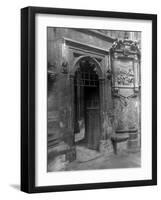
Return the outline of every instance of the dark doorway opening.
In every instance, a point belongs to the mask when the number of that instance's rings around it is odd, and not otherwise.
[[[100,130],[100,113],[99,82],[99,78],[97,72],[97,67],[95,63],[93,61],[89,60],[83,60],[79,63],[79,67],[75,73],[74,86],[75,90],[74,88],[75,93],[74,98],[75,111],[74,122],[75,142],[76,144],[85,146],[90,149],[98,150],[99,146]]]

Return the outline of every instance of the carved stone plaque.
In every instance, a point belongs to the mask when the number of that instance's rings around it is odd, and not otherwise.
[[[123,59],[118,59],[120,60],[113,60],[113,85],[116,87],[134,87],[134,76],[133,61],[131,60],[125,59],[127,60]]]

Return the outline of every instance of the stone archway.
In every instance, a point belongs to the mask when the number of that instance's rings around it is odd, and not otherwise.
[[[71,73],[70,72],[71,88],[72,113],[73,141],[74,145],[75,144],[78,138],[78,142],[82,136],[84,134],[84,138],[82,140],[86,141],[87,142],[87,146],[92,149],[99,150],[99,142],[101,138],[102,134],[103,117],[104,101],[104,81],[103,74],[101,68],[99,64],[93,57],[89,56],[81,56],[74,62]],[[84,114],[84,123],[85,125],[84,130],[86,132],[81,134],[80,133],[82,127],[77,127],[82,124],[82,118],[83,114],[78,111],[79,110],[78,105],[81,107],[81,110],[85,109]],[[78,80],[78,73],[82,76],[89,75],[89,77],[84,77],[84,79]],[[80,136],[76,138],[76,132],[79,132]],[[76,95],[78,92],[81,97]],[[87,107],[87,100],[89,104]],[[91,121],[94,120],[95,122]],[[77,124],[76,122],[77,119]]]
[[[70,75],[74,75],[76,71],[79,67],[79,63],[83,60],[88,60],[94,63],[96,67],[97,71],[98,74],[100,79],[104,78],[103,77],[103,74],[100,64],[94,57],[90,56],[81,56],[77,58],[74,62],[71,69]]]

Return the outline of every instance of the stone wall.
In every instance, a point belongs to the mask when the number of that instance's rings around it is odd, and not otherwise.
[[[56,157],[60,167],[62,161],[62,169],[66,162],[73,161],[76,157],[75,153],[74,132],[74,123],[73,116],[74,102],[73,97],[74,93],[73,88],[73,83],[74,69],[77,65],[76,61],[85,56],[95,60],[100,67],[101,72],[100,83],[103,87],[100,87],[101,105],[100,104],[101,114],[100,112],[101,124],[100,151],[106,154],[113,153],[113,145],[110,138],[115,135],[117,131],[123,131],[134,130],[134,132],[131,132],[129,143],[127,146],[131,147],[134,145],[135,133],[135,129],[137,130],[137,134],[140,133],[140,92],[139,83],[136,84],[136,78],[134,79],[136,88],[132,86],[133,76],[130,68],[128,81],[127,82],[131,84],[132,88],[129,96],[126,89],[120,90],[113,81],[115,76],[115,71],[113,71],[113,60],[109,58],[115,57],[116,46],[109,55],[109,50],[112,47],[113,39],[109,37],[103,36],[93,30],[84,30],[68,28],[48,28],[47,32],[48,36],[47,54],[48,60],[47,64],[48,70],[48,128],[48,163],[52,162]],[[136,60],[135,54],[131,54],[130,61],[135,62],[134,66],[139,66],[138,56]],[[133,72],[138,74],[138,69]],[[117,83],[120,84],[118,75]],[[123,55],[126,59],[130,57]],[[123,53],[127,54],[127,51]],[[138,142],[138,136],[136,141]]]
[[[73,100],[73,85],[71,76],[73,69],[75,61],[80,56],[89,56],[97,58],[102,70],[104,78],[105,78],[104,85],[102,92],[104,105],[104,112],[107,116],[110,109],[111,111],[112,102],[110,80],[108,80],[105,73],[108,69],[109,65],[108,54],[108,49],[111,47],[112,41],[111,39],[107,37],[102,38],[98,33],[88,31],[64,28],[48,28],[48,54],[47,52],[48,58],[48,128],[48,160],[49,166],[48,170],[50,171],[50,164],[56,157],[60,166],[62,161],[62,167],[64,166],[64,162],[66,162],[74,160],[76,156],[75,153],[74,141],[73,108],[74,101]],[[109,145],[106,141],[106,146],[111,152]],[[109,130],[104,131],[108,136]],[[105,116],[102,118],[105,120]]]

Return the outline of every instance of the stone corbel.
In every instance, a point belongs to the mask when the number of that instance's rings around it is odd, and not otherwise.
[[[49,79],[54,80],[55,80],[55,79],[57,76],[58,75],[57,70],[57,63],[55,62],[51,63],[48,63],[47,70]]]
[[[137,96],[138,95],[140,90],[139,87],[135,87],[134,90],[134,94]]]
[[[115,87],[113,88],[112,89],[112,93],[114,97],[117,97],[118,96],[119,88]]]
[[[65,74],[69,73],[68,72],[68,63],[66,59],[64,58],[62,58],[61,66],[62,68],[61,72]]]
[[[112,72],[109,68],[106,72],[107,79],[110,80],[111,80],[112,76]]]

